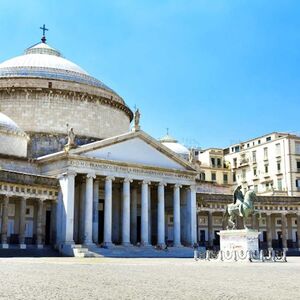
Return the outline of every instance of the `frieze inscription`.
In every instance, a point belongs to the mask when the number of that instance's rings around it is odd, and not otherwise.
[[[128,173],[140,175],[162,176],[169,177],[181,178],[182,179],[194,181],[194,177],[182,174],[178,174],[169,172],[160,172],[155,170],[137,169],[139,168],[127,167],[119,166],[107,164],[94,162],[81,161],[75,160],[70,160],[69,163],[71,166],[78,167],[83,167],[101,170],[107,170],[118,173]]]

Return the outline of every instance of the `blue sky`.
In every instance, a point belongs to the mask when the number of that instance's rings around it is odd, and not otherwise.
[[[142,129],[157,138],[164,135],[168,126],[172,135],[189,146],[214,147],[225,147],[233,143],[275,131],[300,132],[299,116],[300,62],[300,1],[252,0],[165,1],[161,0],[141,1],[74,1],[64,0],[32,1],[12,1],[0,0],[0,61],[20,54],[27,47],[39,41],[41,34],[39,28],[44,22],[50,30],[47,34],[47,43],[61,51],[65,57],[73,61],[112,88],[123,97],[127,104],[132,108],[136,105],[140,108]]]

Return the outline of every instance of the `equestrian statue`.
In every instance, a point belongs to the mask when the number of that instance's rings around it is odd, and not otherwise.
[[[233,203],[227,205],[224,217],[229,216],[227,229],[236,229],[237,216],[242,217],[243,221],[243,225],[245,229],[248,229],[246,224],[247,222],[248,217],[258,214],[260,215],[258,211],[254,209],[254,203],[257,199],[255,192],[251,190],[246,191],[245,195],[243,194],[241,185],[240,185],[235,188],[233,195]]]

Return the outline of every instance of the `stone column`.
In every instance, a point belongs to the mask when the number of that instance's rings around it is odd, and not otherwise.
[[[108,176],[105,180],[105,188],[104,217],[104,246],[109,247],[113,246],[112,239],[112,182],[114,179],[114,177]]]
[[[132,180],[128,178],[124,178],[123,183],[123,192],[122,219],[122,245],[125,246],[129,246],[131,245],[130,240],[130,184]]]
[[[93,235],[92,233],[94,243],[97,244],[99,243],[98,238],[99,234],[98,233],[99,213],[98,211],[99,197],[99,180],[96,179],[94,182],[93,189]]]
[[[193,185],[191,185],[190,188],[190,194],[189,192],[190,197],[189,202],[190,200],[189,210],[190,208],[190,219],[191,229],[190,227],[191,233],[191,243],[192,245],[197,243],[197,221],[196,217],[197,213],[196,194],[196,187]]]
[[[2,218],[1,235],[1,244],[2,248],[8,248],[7,238],[8,224],[8,213],[9,197],[6,195],[5,195],[3,200],[2,211]]]
[[[211,247],[213,247],[213,222],[212,211],[208,211],[208,245]]]
[[[152,220],[151,203],[151,187],[149,183],[148,188],[148,234],[149,240],[148,242],[151,246],[152,237],[151,239],[152,235]]]
[[[36,230],[37,234],[37,241],[36,239],[37,248],[42,249],[43,247],[43,230],[42,226],[43,216],[43,200],[39,199],[37,200],[38,204],[37,219],[37,226]]]
[[[76,173],[71,171],[64,174],[59,178],[60,184],[63,199],[62,212],[62,238],[61,240],[63,244],[70,245],[74,244],[73,234],[74,232],[74,197],[75,179]]]
[[[148,181],[144,181],[142,182],[141,193],[141,244],[144,246],[149,246],[149,227],[148,229],[149,224],[148,201],[149,192],[148,191],[148,185],[151,183]]]
[[[272,250],[272,230],[271,213],[269,212],[267,212],[266,215],[267,234],[267,246],[269,250]]]
[[[287,217],[286,212],[282,212],[281,217],[282,234],[282,245],[283,249],[287,249],[288,248],[287,245]]]
[[[130,227],[131,243],[136,244],[137,240],[137,188],[135,187],[133,187],[131,191],[132,192],[130,204]]]
[[[84,218],[84,237],[83,242],[85,245],[89,245],[93,244],[92,240],[93,222],[93,179],[96,178],[95,174],[89,173],[91,174],[87,174],[86,179],[86,187],[85,191],[86,191],[85,195]]]
[[[160,246],[165,247],[165,193],[164,189],[166,185],[165,183],[161,182],[160,182],[158,186],[158,207],[157,222],[158,220],[157,244]]]
[[[180,214],[180,188],[181,186],[177,184],[174,185],[173,194],[173,239],[174,247],[180,247],[181,245],[181,233]]]
[[[297,237],[298,241],[297,242],[298,249],[300,252],[300,212],[298,212],[297,217]]]
[[[19,215],[20,213],[19,220],[19,245],[21,249],[26,249],[25,238],[25,231],[26,213],[26,206],[27,198],[23,197],[20,200],[20,206]]]

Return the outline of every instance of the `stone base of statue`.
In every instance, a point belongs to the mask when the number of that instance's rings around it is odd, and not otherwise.
[[[64,147],[64,151],[67,152],[68,152],[72,149],[78,148],[77,147],[77,145],[75,144],[66,144]]]
[[[238,258],[246,257],[245,258],[250,256],[250,253],[258,255],[259,251],[259,240],[258,238],[260,234],[257,230],[247,229],[241,230],[222,230],[218,233],[220,237],[220,251],[224,257],[224,261],[227,256],[229,258],[226,260],[243,260]]]

